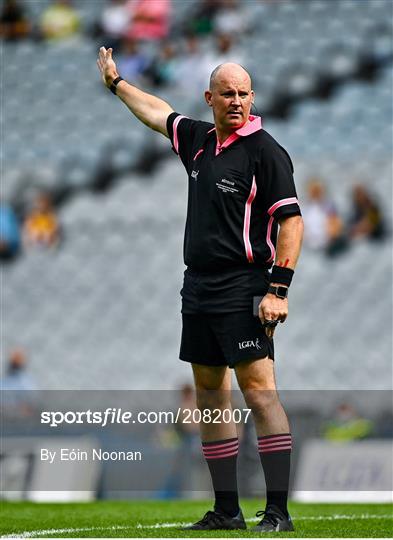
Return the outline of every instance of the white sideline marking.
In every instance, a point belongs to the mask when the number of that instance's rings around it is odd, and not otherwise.
[[[0,536],[0,538],[32,538],[56,534],[84,532],[95,531],[113,531],[126,530],[135,527],[131,525],[129,526],[92,527],[78,528],[73,528],[51,529],[27,531]],[[342,514],[332,514],[334,515],[318,516],[292,516],[295,521],[324,521],[367,519],[393,519],[393,514],[354,514],[350,515]],[[143,529],[154,529],[178,527],[190,525],[192,523],[178,522],[165,522],[160,524],[148,525],[137,524],[136,528]],[[256,522],[260,520],[257,518],[251,518],[246,520],[248,522]]]
[[[96,527],[74,528],[51,529],[41,530],[25,531],[20,533],[16,533],[5,535],[0,536],[0,538],[31,538],[55,534],[82,532],[105,530],[112,530],[112,531],[128,529],[131,528],[128,526],[113,526],[109,527]]]

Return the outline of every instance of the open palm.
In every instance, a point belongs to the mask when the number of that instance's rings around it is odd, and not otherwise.
[[[117,72],[116,65],[112,57],[113,48],[106,49],[105,47],[101,47],[99,51],[99,55],[97,60],[97,64],[101,74],[103,81],[106,86],[110,86],[112,83],[114,78],[118,77]]]

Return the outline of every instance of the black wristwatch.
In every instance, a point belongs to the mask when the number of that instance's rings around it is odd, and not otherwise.
[[[276,297],[283,299],[287,298],[288,296],[288,288],[284,286],[276,286],[270,285],[268,289],[268,293],[270,293],[276,295]]]

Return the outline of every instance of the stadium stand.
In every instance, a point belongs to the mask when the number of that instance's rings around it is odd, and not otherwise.
[[[2,268],[2,312],[6,315],[0,332],[3,351],[20,344],[28,351],[34,375],[43,388],[117,388],[174,388],[189,375],[189,368],[177,360],[180,334],[179,293],[183,269],[181,248],[186,204],[186,185],[182,167],[162,139],[142,126],[100,84],[95,62],[98,44],[85,35],[75,41],[50,45],[41,42],[3,43],[2,93],[5,98],[2,117],[3,151],[2,197],[9,201],[23,202],[34,185],[73,196],[58,209],[65,240],[55,252],[28,251],[14,264]],[[383,214],[391,219],[392,88],[391,35],[391,2],[383,0],[329,2],[319,0],[292,2],[246,2],[248,20],[257,22],[239,40],[239,46],[249,53],[247,66],[254,76],[257,103],[266,129],[288,149],[295,163],[297,185],[301,196],[308,178],[315,173],[325,180],[343,216],[347,213],[351,186],[358,181],[365,181],[382,203]],[[291,296],[289,321],[277,330],[277,373],[282,389],[388,389],[391,385],[391,309],[388,292],[392,288],[391,243],[357,243],[342,257],[330,261],[306,250],[302,255]],[[159,93],[183,113],[207,116],[200,98],[169,87]],[[85,30],[93,26],[101,1],[76,2]],[[174,11],[173,28],[177,32],[197,2],[180,2]],[[148,154],[164,156],[157,169],[144,176],[137,169]],[[49,1],[28,2],[30,17],[35,21]],[[379,62],[381,69],[363,71],[365,57]],[[92,187],[113,187],[102,193],[92,193]],[[207,36],[202,49],[208,50],[214,37]],[[321,102],[321,80],[328,91]],[[145,368],[154,361],[154,370]]]

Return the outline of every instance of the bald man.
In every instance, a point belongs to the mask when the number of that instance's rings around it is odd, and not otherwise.
[[[236,465],[239,443],[230,397],[232,368],[255,423],[260,457],[266,480],[267,501],[265,510],[257,513],[262,519],[253,532],[293,531],[293,525],[287,509],[288,486],[292,443],[288,421],[278,396],[275,383],[273,335],[277,324],[286,320],[288,312],[288,292],[301,247],[303,225],[294,184],[292,163],[287,153],[262,127],[261,118],[250,114],[254,97],[249,74],[238,64],[229,63],[220,65],[213,71],[205,98],[207,105],[212,108],[214,124],[193,120],[175,112],[167,102],[138,89],[121,78],[112,57],[112,50],[101,47],[97,62],[104,84],[117,95],[140,121],[169,138],[188,174],[189,193],[184,245],[184,259],[186,267],[182,292],[182,318],[183,322],[180,359],[191,363],[197,394],[197,405],[204,415],[200,427],[203,453],[209,468],[215,495],[214,511],[208,511],[202,519],[187,528],[193,530],[246,529],[246,524],[238,502]]]

